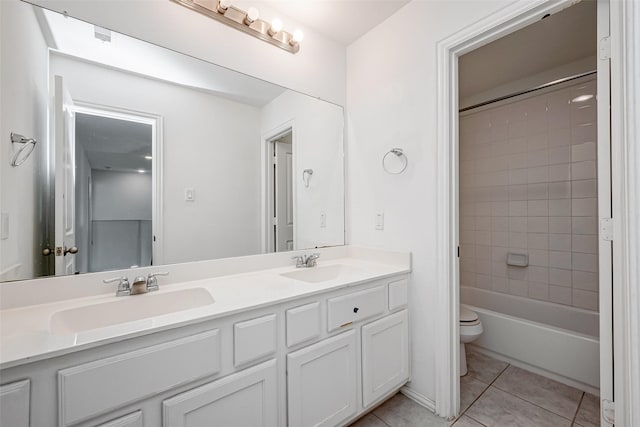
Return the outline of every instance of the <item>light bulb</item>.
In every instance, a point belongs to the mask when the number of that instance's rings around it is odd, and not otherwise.
[[[304,34],[301,30],[297,29],[299,30],[295,30],[293,34],[293,40],[292,38],[293,44],[295,44],[300,43],[304,38]]]
[[[231,0],[219,0],[217,11],[220,13],[224,14],[228,8],[230,5],[231,7]]]
[[[256,8],[252,7],[250,7],[247,12],[246,18],[245,19],[245,23],[248,25],[252,23],[258,19],[259,17],[259,12]]]
[[[276,18],[272,21],[272,22],[270,27],[268,31],[270,36],[272,36],[281,31],[283,27],[282,21],[280,19]]]

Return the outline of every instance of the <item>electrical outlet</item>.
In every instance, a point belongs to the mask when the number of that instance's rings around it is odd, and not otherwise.
[[[375,229],[378,230],[384,230],[384,213],[382,212],[378,212],[377,214],[376,212]]]

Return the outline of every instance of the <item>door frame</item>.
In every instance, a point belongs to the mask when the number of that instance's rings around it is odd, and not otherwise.
[[[92,103],[84,101],[74,100],[75,105],[73,109],[74,112],[152,125],[152,234],[153,238],[152,245],[152,255],[153,265],[164,265],[163,200],[163,183],[164,179],[163,156],[163,117],[159,115]]]
[[[292,172],[294,177],[292,185],[293,199],[294,204],[293,209],[294,224],[293,225],[293,234],[294,250],[296,249],[297,225],[297,213],[295,204],[297,191],[297,180],[295,179],[296,163],[296,154],[295,145],[296,141],[295,120],[290,120],[266,132],[261,135],[261,175],[262,179],[261,198],[261,238],[262,253],[274,253],[275,237],[273,230],[273,212],[275,200],[273,193],[274,180],[272,172],[274,149],[273,142],[284,134],[291,133],[292,145]]]
[[[437,43],[437,200],[446,201],[438,206],[436,219],[437,269],[436,274],[438,286],[437,298],[439,310],[438,317],[443,322],[436,334],[435,350],[436,367],[435,371],[436,413],[446,418],[454,417],[460,410],[459,351],[459,260],[457,256],[457,248],[459,240],[458,217],[459,180],[458,175],[458,127],[459,123],[458,102],[458,57],[537,21],[547,13],[555,13],[572,5],[574,0],[534,0],[530,2],[517,2],[480,21],[473,24]],[[616,404],[621,413],[626,406],[619,389],[622,369],[616,369],[616,396],[620,396]],[[613,151],[621,148],[614,142],[612,146],[614,187],[622,169],[617,169]],[[627,284],[613,278],[614,296],[617,288],[629,288]],[[623,323],[618,312],[614,310],[614,325],[617,329]],[[620,250],[617,237],[614,241],[614,253],[624,255]],[[614,214],[615,206],[621,195],[613,191]],[[611,37],[614,48],[618,35],[612,32]],[[621,359],[624,355],[616,352],[616,367]],[[612,128],[616,110],[612,101]],[[600,397],[613,400],[613,395]],[[619,3],[614,2],[614,7],[621,8]],[[625,231],[620,227],[615,227],[616,231]],[[613,391],[602,390],[604,394]],[[609,378],[615,373],[609,372]]]

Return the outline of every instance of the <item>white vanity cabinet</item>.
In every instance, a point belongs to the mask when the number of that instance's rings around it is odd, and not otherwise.
[[[143,427],[143,415],[142,411],[136,411],[136,412],[128,414],[124,416],[108,421],[97,426],[98,427]]]
[[[23,380],[16,382],[0,386],[0,427],[8,426],[15,427],[29,427],[30,393],[30,380]]]
[[[358,394],[357,371],[358,366],[357,355],[357,338],[355,330],[351,330],[289,354],[287,358],[287,378],[289,427],[314,426],[335,426],[355,415],[358,410],[357,398]]]

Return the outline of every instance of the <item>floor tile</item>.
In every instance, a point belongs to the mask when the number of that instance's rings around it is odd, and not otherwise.
[[[599,398],[591,394],[585,393],[576,417],[576,423],[584,427],[596,427],[600,425],[600,413]]]
[[[490,384],[508,365],[508,363],[496,360],[474,350],[472,346],[467,345],[466,349],[468,374],[476,379],[488,384]]]
[[[375,415],[388,425],[392,427],[441,427],[448,426],[448,422],[432,413],[432,412],[399,393],[373,411]]]
[[[483,424],[480,423],[476,421],[465,415],[464,415],[458,419],[452,426],[455,427],[483,427]]]
[[[572,420],[576,413],[583,392],[574,388],[542,376],[510,365],[493,384],[493,386],[537,405],[554,413]]]
[[[529,427],[554,427],[571,426],[571,421],[505,392],[498,389],[492,386],[467,410],[466,415],[489,427],[493,426],[500,427],[508,426]]]
[[[369,413],[355,422],[349,426],[351,427],[387,427],[387,424],[386,424],[372,413]]]
[[[460,378],[460,413],[463,413],[482,393],[489,385],[474,378],[469,375],[467,375]]]

